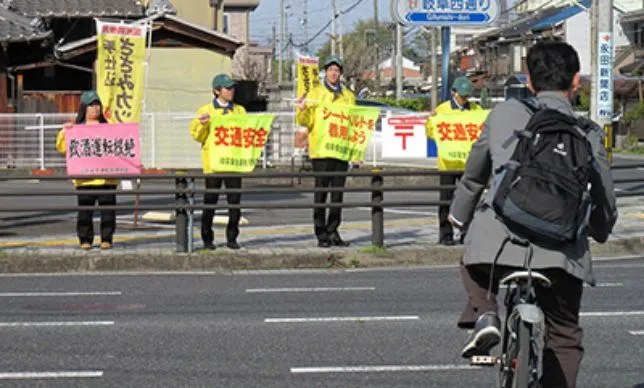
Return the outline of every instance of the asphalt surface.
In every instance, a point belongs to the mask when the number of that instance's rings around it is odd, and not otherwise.
[[[206,274],[119,274],[44,276],[4,276],[0,282],[0,371],[0,385],[4,387],[336,387],[493,387],[496,379],[494,368],[472,368],[457,355],[466,335],[454,326],[465,298],[456,268],[400,268],[375,270],[243,272],[230,275]],[[644,387],[644,282],[644,258],[595,264],[599,287],[584,292],[582,325],[586,352],[578,381],[578,387]],[[337,321],[354,317],[354,321]]]
[[[75,230],[76,212],[39,211],[28,213],[6,212],[0,213],[0,237],[32,237]],[[308,209],[244,209],[241,214],[254,226],[277,226],[307,224],[312,221],[312,211]],[[243,194],[242,204],[311,204],[314,196],[310,193],[295,193],[281,194],[262,193],[258,194]],[[3,205],[32,206],[76,205],[76,198],[72,196],[47,197],[37,196],[1,197]],[[59,181],[22,181],[14,180],[1,183],[5,192],[21,192],[35,190],[69,189],[70,183]],[[616,193],[644,192],[644,168],[623,170],[616,170],[612,173],[615,179],[637,179],[641,182],[616,184]],[[436,215],[437,211],[436,206],[422,207],[413,207],[386,208],[387,219],[392,220]],[[384,193],[385,201],[405,202],[438,201],[438,192],[388,192]],[[366,208],[348,208],[343,210],[343,220],[348,222],[370,220],[372,210]],[[146,195],[141,197],[140,203],[152,205],[170,205],[174,203],[173,197],[168,195]],[[370,201],[370,193],[344,193],[344,203],[364,203]],[[119,229],[131,226],[134,221],[133,211],[119,211]],[[147,189],[171,190],[174,186],[168,182],[146,182],[142,188]],[[641,163],[641,159],[629,159],[617,156],[614,160],[614,165]],[[135,195],[119,195],[118,203],[131,205],[135,203]],[[143,210],[138,214],[137,222],[142,221],[141,217],[148,212]],[[227,210],[217,211],[217,215],[227,215]],[[198,181],[196,189],[203,188],[203,182]],[[220,203],[225,203],[225,195],[220,195]],[[200,218],[200,211],[196,211],[196,223]],[[196,200],[202,202],[199,195]]]

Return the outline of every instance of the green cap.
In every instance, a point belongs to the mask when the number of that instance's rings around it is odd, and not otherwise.
[[[343,70],[344,66],[343,60],[338,56],[334,55],[329,57],[328,57],[323,64],[322,69],[327,69],[330,65],[335,64],[340,67],[341,70]]]
[[[96,91],[85,91],[81,96],[81,100],[80,98],[81,103],[86,104],[84,105],[89,105],[96,101],[100,102],[100,98]]]
[[[232,78],[226,74],[220,74],[216,76],[215,76],[212,82],[212,87],[213,89],[224,88],[230,88],[236,85],[235,81]]]
[[[464,97],[471,96],[473,91],[473,84],[468,78],[464,76],[460,76],[454,80],[452,85],[452,89],[456,91],[459,95]]]

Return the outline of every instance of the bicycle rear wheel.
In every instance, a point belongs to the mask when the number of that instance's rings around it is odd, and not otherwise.
[[[531,362],[532,358],[531,335],[531,325],[525,321],[519,320],[517,334],[518,351],[516,356],[513,388],[528,388],[531,382],[532,368]]]

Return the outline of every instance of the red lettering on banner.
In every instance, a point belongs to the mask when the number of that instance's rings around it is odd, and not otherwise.
[[[346,126],[340,126],[340,137],[343,139],[348,140],[348,127]]]
[[[229,128],[232,132],[232,138],[231,145],[234,147],[240,148],[243,146],[242,143],[242,129],[238,127],[234,127],[236,128]]]
[[[470,141],[475,141],[479,139],[480,132],[482,129],[482,125],[483,124],[479,125],[473,123],[469,123],[465,126]]]
[[[256,130],[255,131],[255,140],[254,147],[258,148],[262,148],[264,147],[267,140],[267,137],[268,133],[264,128],[260,128]]]
[[[339,136],[339,128],[338,124],[334,123],[330,123],[329,126],[329,135],[334,138],[340,137]]]
[[[215,145],[219,145],[230,146],[230,144],[228,141],[229,133],[228,135],[229,129],[229,128],[224,127],[220,126],[215,129]]]
[[[243,130],[243,136],[244,148],[249,148],[253,147],[255,136],[255,130],[252,128],[247,128]]]
[[[464,128],[462,123],[453,123],[452,125],[454,137],[455,142],[456,141],[466,141],[468,140],[468,136]]]
[[[453,140],[452,136],[452,132],[450,126],[450,124],[445,122],[441,122],[437,125],[438,129],[438,132],[440,135],[439,141],[449,141]]]

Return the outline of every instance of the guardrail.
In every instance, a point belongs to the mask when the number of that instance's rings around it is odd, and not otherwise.
[[[15,212],[99,210],[103,209],[136,211],[143,210],[175,211],[176,248],[177,252],[192,252],[192,242],[193,214],[194,210],[212,209],[288,209],[343,208],[371,207],[372,245],[382,247],[384,243],[384,208],[417,207],[449,205],[449,201],[432,200],[422,201],[385,201],[385,192],[435,192],[455,189],[455,185],[385,185],[385,178],[406,177],[429,177],[443,175],[456,175],[461,173],[432,170],[418,171],[385,171],[378,169],[367,171],[326,172],[288,172],[284,173],[262,172],[247,174],[217,174],[218,177],[241,177],[247,186],[253,179],[291,179],[291,185],[283,187],[245,187],[239,189],[195,189],[195,180],[213,176],[200,173],[184,173],[131,176],[112,176],[108,178],[129,180],[137,179],[141,181],[152,180],[174,181],[174,189],[143,189],[138,185],[132,190],[93,190],[92,194],[114,194],[124,196],[136,196],[135,204],[108,206],[50,205],[34,206],[9,206],[0,204],[0,212]],[[238,193],[246,195],[331,192],[360,192],[371,193],[370,201],[343,203],[308,204],[242,203],[238,205],[225,204],[207,205],[195,202],[195,195]],[[306,187],[296,187],[293,183],[293,179],[313,178],[327,176],[342,176],[354,178],[369,178],[369,184],[353,187],[328,187],[324,188]],[[76,196],[80,192],[70,189],[53,189],[14,191],[0,191],[0,198],[13,197]],[[143,201],[139,201],[139,197],[148,195],[168,195],[169,204],[148,204]],[[62,181],[87,178],[80,176],[60,176],[38,176],[39,181]],[[624,191],[615,193],[617,197],[644,196],[644,188],[636,191]],[[644,169],[644,163],[613,166],[613,170]],[[614,183],[644,183],[642,177],[614,179]],[[25,180],[33,180],[32,176],[6,177],[0,179]]]

